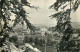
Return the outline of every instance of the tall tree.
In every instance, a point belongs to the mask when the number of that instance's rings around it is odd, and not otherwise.
[[[25,21],[27,27],[31,30],[33,30],[34,26],[31,24],[27,18],[28,16],[27,17],[27,13],[24,9],[23,6],[27,6],[31,8],[34,6],[30,6],[30,3],[26,0],[0,0],[0,19],[2,19],[4,23],[4,24],[0,31],[0,36],[4,36],[2,37],[4,38],[0,39],[0,46],[2,46],[5,41],[5,40],[8,36],[7,32],[11,31],[13,29],[14,26],[15,28],[15,24],[16,26],[20,21],[23,26]],[[13,26],[13,27],[12,27],[8,26],[8,21],[11,21],[11,17],[10,19],[11,13],[14,13],[15,14],[15,18]]]
[[[73,27],[72,29],[70,18],[71,20],[70,15],[72,10],[73,11],[75,12],[78,8],[80,4],[80,0],[56,0],[56,1],[52,6],[51,4],[50,9],[53,8],[57,11],[59,11],[59,12],[56,13],[50,16],[50,17],[58,19],[57,20],[57,24],[55,28],[57,28],[55,30],[59,32],[61,34],[63,34],[63,36],[60,42],[59,49],[61,51],[71,50],[72,45],[70,43],[69,45],[71,37],[73,33]],[[67,10],[66,7],[68,6],[70,6]],[[60,9],[62,10],[60,11],[58,10]],[[67,3],[69,4],[66,4]],[[61,8],[61,7],[62,7],[63,8]],[[65,9],[66,9],[66,10],[65,11]]]

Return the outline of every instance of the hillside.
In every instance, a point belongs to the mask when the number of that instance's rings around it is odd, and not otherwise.
[[[73,28],[80,28],[80,22],[72,22],[71,24]]]

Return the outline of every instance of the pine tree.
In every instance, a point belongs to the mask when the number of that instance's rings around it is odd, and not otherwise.
[[[71,44],[69,44],[71,40],[70,40],[73,33],[73,29],[71,25],[71,21],[70,20],[71,18],[70,18],[71,11],[74,11],[75,12],[78,8],[80,3],[80,0],[56,0],[56,2],[54,4],[50,6],[50,9],[53,9],[54,8],[58,12],[50,16],[50,17],[55,18],[57,19],[57,24],[56,27],[55,27],[56,29],[55,30],[58,31],[60,34],[63,34],[63,36],[60,42],[60,44],[59,44],[59,51],[68,51],[71,50],[71,47],[72,47]],[[66,9],[67,6],[71,6],[68,9]],[[58,10],[61,9],[61,11]],[[67,5],[66,3],[68,3]],[[66,10],[64,10],[65,8]],[[64,5],[64,6],[61,6]],[[74,2],[74,1],[76,1]],[[63,7],[61,8],[61,7]],[[59,11],[59,12],[58,11]]]
[[[31,30],[33,30],[34,26],[31,24],[27,18],[28,18],[28,14],[27,16],[28,13],[24,10],[23,6],[27,6],[31,8],[36,8],[32,6],[30,6],[30,3],[26,0],[0,0],[0,19],[2,19],[4,23],[4,24],[0,31],[0,36],[4,36],[2,37],[4,38],[0,39],[0,47],[2,47],[4,42],[6,42],[2,40],[6,40],[4,39],[9,38],[9,36],[7,32],[11,32],[13,29],[14,26],[15,27],[20,21],[23,26],[25,21],[27,27]],[[8,21],[11,21],[11,19],[10,17],[12,12],[13,13],[15,14],[15,20],[13,20],[12,21],[14,21],[14,22],[13,27],[11,27],[8,26]]]

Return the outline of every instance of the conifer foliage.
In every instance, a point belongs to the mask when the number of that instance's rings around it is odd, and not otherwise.
[[[54,14],[49,17],[56,18],[57,20],[57,24],[55,28],[55,30],[59,32],[61,34],[63,34],[63,36],[60,42],[59,47],[59,51],[64,51],[73,49],[70,47],[73,47],[74,45],[73,41],[72,42],[71,37],[73,33],[73,27],[72,29],[70,18],[71,20],[70,15],[72,10],[73,11],[75,12],[78,8],[80,4],[80,0],[56,0],[56,1],[52,6],[51,4],[50,9],[55,9],[57,13]],[[66,9],[67,5],[69,7],[70,8]],[[73,43],[73,44],[69,44],[69,43]],[[61,10],[62,11],[59,10],[60,8]],[[67,3],[69,4],[66,4]],[[61,7],[62,7],[62,8],[61,9]],[[64,11],[64,9],[65,9],[65,10]],[[73,46],[72,46],[72,45],[73,45]]]
[[[31,30],[33,30],[33,26],[34,27],[29,21],[27,18],[28,18],[27,13],[24,9],[23,6],[27,6],[31,8],[34,6],[30,6],[30,3],[26,0],[0,0],[0,19],[2,19],[4,23],[3,27],[2,27],[0,32],[0,36],[3,36],[3,39],[1,40],[0,38],[0,46],[2,46],[5,41],[2,41],[5,40],[8,36],[7,32],[9,32],[13,30],[13,26],[14,28],[20,21],[23,26],[25,21],[27,27]],[[13,21],[14,23],[12,27],[8,26],[8,24],[9,22],[7,21]],[[11,14],[11,13],[15,14],[15,20],[11,20],[11,16],[10,18]]]

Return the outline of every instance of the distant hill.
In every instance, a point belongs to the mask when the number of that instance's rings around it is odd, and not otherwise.
[[[54,27],[54,25],[52,24],[35,24],[33,25],[40,28],[44,27],[43,28],[45,27],[48,28],[50,27]]]
[[[54,25],[52,24],[34,24],[34,26],[42,28],[43,27],[49,28],[50,27],[54,27]],[[80,22],[71,22],[72,27],[75,28],[80,28]]]
[[[80,28],[80,22],[72,22],[71,24],[73,28]]]
[[[55,25],[53,24],[32,24],[36,27],[41,28],[47,27],[45,28],[55,27]],[[75,28],[80,28],[80,22],[71,22],[72,27]],[[25,28],[26,26],[17,25],[15,28],[17,29],[20,28]]]

